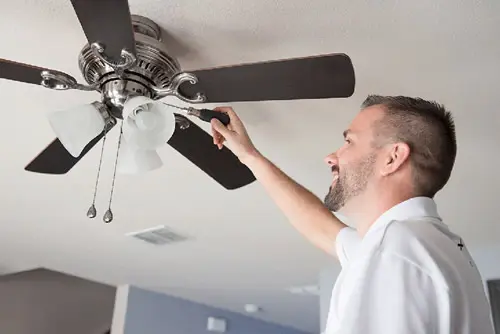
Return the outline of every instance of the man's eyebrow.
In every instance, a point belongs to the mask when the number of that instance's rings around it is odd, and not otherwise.
[[[345,130],[343,133],[343,137],[346,138],[349,133],[350,135],[351,131],[352,130],[347,129],[349,130]]]

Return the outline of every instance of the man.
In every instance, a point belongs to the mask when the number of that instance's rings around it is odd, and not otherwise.
[[[338,151],[325,158],[332,171],[333,180],[324,203],[285,174],[254,147],[241,120],[230,107],[215,108],[230,115],[230,124],[226,127],[216,120],[212,120],[213,143],[221,148],[224,142],[253,173],[294,227],[318,247],[340,259],[342,270],[333,289],[326,334],[373,334],[443,333],[458,334],[494,334],[488,303],[480,275],[461,238],[451,232],[439,217],[433,197],[447,183],[453,167],[457,150],[454,125],[451,115],[441,105],[418,98],[402,97],[369,96],[364,102],[360,111],[344,134],[345,143]],[[356,223],[357,232],[337,219],[330,211],[341,212]]]

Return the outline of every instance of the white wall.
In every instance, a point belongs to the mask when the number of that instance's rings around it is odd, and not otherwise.
[[[471,254],[474,259],[483,279],[485,283],[485,290],[486,288],[486,281],[492,279],[500,279],[500,245],[493,245],[491,246],[476,250],[471,252]]]
[[[238,313],[216,308],[160,293],[131,286],[128,291],[128,298],[125,323],[124,334],[163,334],[167,333],[184,334],[193,334],[208,333],[207,328],[208,317],[213,317],[225,320],[227,325],[226,333],[231,334],[311,334],[302,331],[261,320]],[[112,334],[122,334],[116,330],[114,326]]]
[[[130,286],[128,285],[122,285],[117,287],[112,320],[111,330],[110,334],[125,334],[125,324],[127,311],[129,294]]]

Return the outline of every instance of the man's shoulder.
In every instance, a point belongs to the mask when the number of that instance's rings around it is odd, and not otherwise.
[[[393,255],[405,260],[407,262],[418,267],[432,276],[441,276],[444,269],[458,256],[457,247],[458,237],[454,234],[440,221],[437,222],[431,219],[425,218],[420,218],[416,219],[401,220],[393,221],[387,225],[380,240],[379,249],[383,253]]]
[[[401,220],[394,220],[388,223],[383,232],[382,239],[382,243],[386,246],[401,247],[406,248],[409,246],[422,245],[422,246],[434,244],[438,241],[442,241],[446,240],[451,241],[457,239],[458,237],[450,231],[446,225],[442,221],[426,217],[420,217]]]
[[[414,247],[425,247],[434,239],[442,238],[442,234],[443,232],[436,228],[436,227],[430,219],[422,218],[417,219],[394,220],[387,224],[381,235],[381,247],[386,250],[399,251],[405,251]]]

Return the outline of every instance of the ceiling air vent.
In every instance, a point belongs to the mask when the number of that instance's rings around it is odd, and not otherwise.
[[[188,239],[188,236],[182,235],[168,227],[162,225],[160,226],[154,227],[136,232],[132,232],[127,234],[127,236],[133,237],[149,243],[151,244],[158,245],[170,244],[179,242],[184,241]]]

